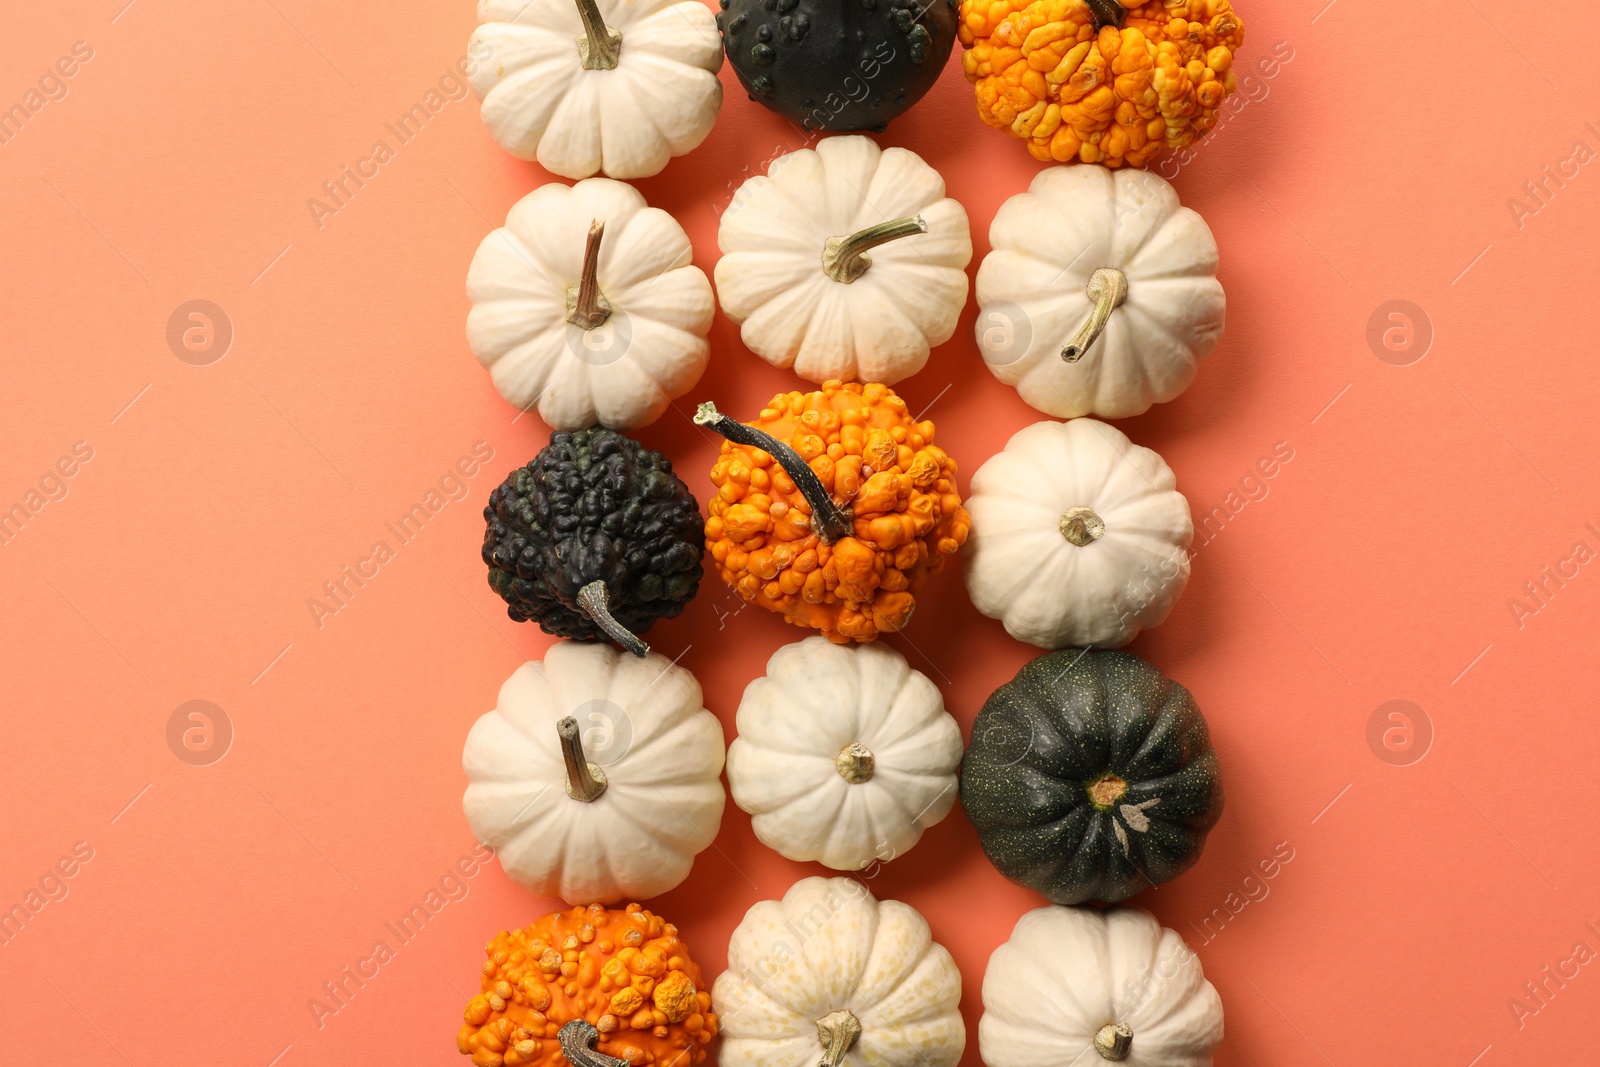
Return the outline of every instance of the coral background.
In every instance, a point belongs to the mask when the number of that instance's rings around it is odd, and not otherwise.
[[[11,1],[0,46],[0,105],[10,106],[82,40],[94,54],[0,151],[1,243],[0,508],[45,483],[55,498],[2,546],[0,908],[20,902],[78,841],[92,857],[0,952],[0,1059],[12,1064],[462,1064],[451,1043],[490,934],[548,910],[489,864],[333,1016],[307,1007],[474,847],[460,811],[462,738],[514,668],[549,642],[506,618],[478,563],[482,500],[501,475],[540,448],[547,430],[503,403],[465,347],[463,277],[477,243],[544,174],[491,142],[469,101],[452,102],[403,147],[385,130],[462,57],[474,19],[470,2],[108,0],[41,5]],[[1230,308],[1226,337],[1185,396],[1121,426],[1170,461],[1198,516],[1226,509],[1171,620],[1132,647],[1197,694],[1225,768],[1229,807],[1195,870],[1138,900],[1194,944],[1227,1009],[1221,1064],[1545,1064],[1593,1052],[1600,974],[1575,943],[1600,950],[1595,646],[1600,580],[1573,559],[1577,541],[1600,550],[1593,314],[1600,175],[1582,169],[1520,223],[1507,201],[1600,132],[1600,66],[1568,63],[1573,42],[1497,5],[1450,7],[1448,46],[1436,47],[1444,6],[1242,0],[1248,101],[1183,167],[1175,184],[1218,235]],[[983,964],[1037,897],[996,875],[959,810],[870,884],[923,910],[964,974],[972,1067]],[[978,258],[994,211],[1038,169],[1018,145],[979,124],[955,56],[933,93],[880,138],[924,154],[971,215]],[[803,137],[741,95],[727,69],[728,100],[710,140],[638,187],[685,223],[709,272],[718,216],[740,179]],[[782,861],[731,805],[720,836],[680,889],[655,901],[714,973],[743,910],[821,868]],[[1033,654],[972,610],[956,572],[930,590],[898,648],[938,683],[965,728],[987,694]],[[902,391],[933,420],[966,476],[1036,415],[983,369],[967,309],[960,331]],[[741,688],[796,631],[761,613],[720,624],[737,602],[709,575],[695,604],[649,638],[697,674],[729,732]],[[495,458],[337,614],[315,623],[306,603],[481,442]],[[700,397],[742,413],[795,380],[750,355],[720,316]],[[195,298],[219,304],[234,330],[223,359],[194,366],[168,348],[168,317]],[[702,498],[715,444],[689,423],[687,398],[640,437],[668,454]],[[314,222],[306,201],[383,137],[397,153],[338,214]],[[191,699],[215,703],[213,750],[178,759],[168,722]],[[1370,345],[1369,318],[1391,299],[1414,303],[1412,344]],[[1282,441],[1294,455],[1269,481],[1240,483]],[[1523,590],[1548,565],[1574,573],[1538,603]],[[93,455],[60,483],[46,476],[80,441]],[[1374,713],[1394,699],[1412,702],[1406,723]],[[1291,850],[1268,881],[1258,865]]]

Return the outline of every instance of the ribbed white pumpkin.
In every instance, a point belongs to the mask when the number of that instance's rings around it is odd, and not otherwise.
[[[897,901],[877,901],[857,879],[808,877],[794,884],[780,901],[761,901],[751,907],[733,934],[728,949],[728,969],[716,980],[711,994],[723,1025],[719,1067],[956,1067],[965,1047],[965,1028],[959,1009],[961,974],[947,950],[932,940],[928,923],[913,907]]]
[[[964,574],[971,600],[981,613],[1000,620],[1014,638],[1048,649],[1076,646],[1119,647],[1166,618],[1188,582],[1193,525],[1187,499],[1177,491],[1174,473],[1156,452],[1134,444],[1118,428],[1084,417],[1066,422],[1043,421],[1024,428],[973,474],[967,506],[972,525]]]
[[[754,353],[815,383],[835,379],[893,384],[919,371],[928,361],[930,348],[951,338],[968,293],[967,265],[972,253],[967,216],[960,204],[946,197],[943,178],[917,155],[900,147],[881,149],[866,136],[834,136],[775,160],[765,174],[745,181],[722,217],[717,240],[723,255],[713,272],[723,312],[741,327],[742,340]]]
[[[1217,277],[1218,248],[1209,228],[1197,212],[1180,206],[1176,190],[1150,171],[1073,164],[1040,171],[1027,190],[1003,203],[990,228],[991,247],[977,274],[977,338],[985,360],[997,379],[1016,387],[1027,404],[1056,417],[1129,417],[1176,397],[1193,382],[1199,361],[1214,349],[1224,327],[1225,297]],[[1062,358],[1070,346],[1073,361]]]
[[[1224,1031],[1221,998],[1204,976],[1198,958],[1175,931],[1163,928],[1151,914],[1133,907],[1104,911],[1051,905],[1026,913],[1018,922],[1009,940],[992,953],[983,980],[984,1013],[979,1024],[980,1055],[987,1067],[1084,1067],[1118,1060],[1130,1067],[1209,1067]]]
[[[757,837],[785,857],[800,861],[816,860],[837,870],[856,870],[898,857],[917,843],[925,830],[946,817],[958,795],[957,769],[964,749],[961,735],[936,686],[895,651],[880,644],[841,646],[815,635],[779,649],[768,662],[766,675],[749,683],[738,710],[738,736],[730,746],[727,764],[728,782],[736,805],[750,814]]]
[[[694,856],[711,844],[720,826],[726,797],[719,777],[724,761],[723,735],[717,719],[704,708],[701,688],[691,673],[655,652],[640,658],[607,644],[558,642],[541,662],[526,662],[503,684],[496,709],[482,716],[468,734],[462,762],[469,781],[463,806],[476,839],[496,849],[500,866],[518,882],[536,893],[557,895],[573,904],[652,898],[677,886],[688,875]],[[567,765],[559,723],[574,718],[579,735],[576,756],[590,778],[576,777]],[[582,798],[584,788],[603,783],[603,791],[589,801]]]
[[[470,347],[507,401],[524,410],[536,404],[541,418],[554,430],[577,430],[598,424],[625,430],[649,424],[699,381],[710,356],[706,336],[716,308],[710,282],[692,262],[692,249],[685,230],[665,211],[647,206],[641,193],[625,183],[594,177],[570,186],[549,182],[526,195],[509,210],[506,225],[485,237],[471,263],[466,288],[473,305],[466,324]],[[591,276],[594,301],[589,319],[583,313],[586,276]],[[598,245],[591,273],[590,245]],[[603,223],[603,232],[593,236],[594,222]]]
[[[703,142],[716,120],[723,93],[716,73],[724,57],[712,11],[695,0],[480,0],[470,54],[493,53],[470,77],[482,105],[482,117],[497,143],[518,158],[538,161],[545,169],[567,178],[585,178],[601,172],[616,178],[631,179],[658,174],[672,157],[686,153]],[[607,40],[615,33],[615,50]]]

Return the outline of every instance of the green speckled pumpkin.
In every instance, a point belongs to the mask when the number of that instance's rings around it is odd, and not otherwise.
[[[1190,693],[1134,654],[1070,649],[1037,657],[991,696],[976,719],[961,773],[961,800],[988,857],[1007,878],[1034,889],[1056,904],[1115,903],[1182,873],[1198,860],[1207,834],[1222,813],[1223,791],[1206,723]]]

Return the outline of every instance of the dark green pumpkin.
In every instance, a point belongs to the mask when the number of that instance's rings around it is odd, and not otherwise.
[[[490,586],[506,601],[511,619],[537,622],[546,633],[582,641],[610,639],[642,657],[649,649],[638,636],[658,620],[678,616],[697,591],[704,548],[704,527],[697,502],[664,456],[613,430],[597,427],[573,432],[557,432],[530,463],[515,470],[490,494],[482,552]]]
[[[944,68],[958,34],[959,15],[957,0],[720,0],[717,21],[728,60],[751,99],[811,131],[833,133],[868,130],[882,131],[889,121],[917,102],[933,85]]]
[[[976,719],[960,776],[961,801],[988,857],[1007,878],[1034,889],[1057,904],[1115,903],[1182,873],[1197,861],[1208,833],[1224,807],[1222,787],[1205,720],[1189,692],[1137,657],[1124,652],[1069,649],[1037,657],[991,696]]]

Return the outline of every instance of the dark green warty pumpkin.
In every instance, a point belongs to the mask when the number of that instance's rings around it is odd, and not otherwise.
[[[1124,652],[1069,649],[1037,657],[991,696],[976,719],[960,777],[961,800],[988,857],[1007,878],[1034,889],[1056,904],[1114,903],[1176,876],[1194,864],[1223,807],[1223,789],[1205,721],[1189,692],[1137,657]]]
[[[882,131],[889,121],[918,101],[936,81],[950,54],[957,35],[958,13],[956,0],[720,0],[716,18],[728,59],[750,98],[807,129],[821,132]]]
[[[508,604],[508,615],[518,621],[536,621],[546,633],[578,640],[612,639],[641,657],[648,649],[637,637],[659,619],[676,617],[695,594],[701,574],[704,534],[698,503],[664,456],[613,430],[599,428],[557,433],[529,464],[512,472],[492,493],[484,514],[487,525],[482,551],[490,585]]]

